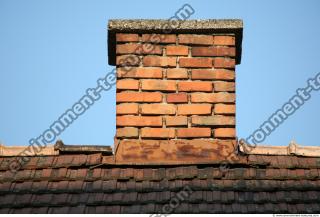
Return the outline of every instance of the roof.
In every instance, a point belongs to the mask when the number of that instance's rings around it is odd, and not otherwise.
[[[320,157],[255,155],[237,154],[238,158],[228,161],[229,168],[224,170],[219,161],[204,165],[118,165],[114,163],[113,156],[101,152],[93,153],[83,151],[80,153],[59,153],[59,155],[25,157],[29,160],[16,173],[10,172],[10,162],[14,161],[16,157],[0,156],[0,192],[1,196],[0,205],[0,213],[163,213],[167,212],[180,213],[320,213]],[[179,206],[171,205],[178,201]]]
[[[299,156],[316,157],[320,157],[320,147],[316,146],[304,146],[296,144],[293,140],[288,146],[275,146],[257,145],[253,146],[253,145],[246,144],[244,140],[240,140],[239,143],[239,151],[246,154],[268,155],[295,155]]]
[[[34,148],[30,146],[29,147],[25,146],[9,146],[1,145],[0,143],[0,156],[35,156],[33,155],[42,156],[46,156],[64,154],[70,154],[74,153],[79,154],[83,153],[83,152],[87,154],[94,153],[102,153],[105,155],[111,155],[113,154],[112,149],[110,146],[100,145],[66,145],[60,140],[58,140],[55,145],[47,145],[41,148]],[[38,150],[36,151],[33,150]]]
[[[178,34],[182,33],[195,34],[223,34],[221,33],[235,34],[236,42],[236,63],[240,65],[241,59],[242,45],[243,24],[242,20],[238,19],[208,19],[204,20],[182,20],[178,25],[174,27],[170,26],[170,34]],[[116,61],[116,33],[159,33],[168,32],[168,26],[169,20],[157,19],[115,19],[109,20],[108,27],[108,55],[109,65],[115,65]]]

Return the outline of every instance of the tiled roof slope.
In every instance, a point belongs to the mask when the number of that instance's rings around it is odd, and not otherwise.
[[[188,185],[191,194],[181,200],[173,212],[178,213],[320,213],[320,159],[313,157],[252,155],[240,156],[241,163],[230,163],[230,168],[224,171],[219,168],[219,162],[213,162],[209,165],[147,166],[122,166],[110,163],[113,156],[104,156],[98,152],[94,154],[70,154],[51,156],[34,156],[16,173],[9,172],[9,166],[14,157],[0,157],[0,213],[160,213],[164,213],[163,207],[168,204]]]

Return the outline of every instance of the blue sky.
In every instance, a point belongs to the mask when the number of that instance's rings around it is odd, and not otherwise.
[[[27,1],[7,0],[0,0],[0,111],[0,142],[9,145],[27,145],[30,138],[37,137],[82,96],[87,88],[96,87],[96,80],[112,70],[107,61],[107,23],[109,19],[120,18],[158,18],[165,19],[171,17],[183,4],[188,3],[196,10],[191,19],[239,18],[244,20],[243,54],[241,65],[237,65],[237,133],[239,137],[247,137],[273,113],[294,95],[297,88],[306,86],[306,81],[320,71],[320,39],[319,14],[320,2],[316,0],[302,1],[256,1],[252,0],[212,1],[151,1],[68,1],[58,0],[54,1],[32,0]],[[115,88],[103,94],[101,99],[59,136],[67,144],[83,144],[112,145],[115,132]],[[293,138],[298,144],[309,145],[320,145],[318,137],[320,118],[319,113],[320,91],[312,93],[312,98],[265,140],[264,144],[277,145],[287,145]]]

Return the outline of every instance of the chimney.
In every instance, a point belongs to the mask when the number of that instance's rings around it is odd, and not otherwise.
[[[108,28],[108,40],[109,64],[116,66],[117,79],[116,90],[116,122],[115,159],[118,164],[183,164],[206,163],[224,160],[234,152],[237,143],[236,139],[235,112],[235,65],[241,62],[242,20],[197,20],[179,21],[179,25],[170,28],[167,20],[110,20]]]

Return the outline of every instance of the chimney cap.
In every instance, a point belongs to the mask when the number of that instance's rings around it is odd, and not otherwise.
[[[241,50],[243,27],[243,21],[240,19],[217,19],[195,20],[182,20],[178,26],[173,28],[171,25],[169,30],[168,26],[170,21],[162,19],[115,19],[109,20],[108,27],[108,47],[109,65],[115,65],[116,53],[115,51],[116,39],[115,37],[116,33],[162,33],[166,30],[173,34],[183,33],[194,34],[219,34],[224,33],[231,34],[229,33],[235,34],[236,40],[236,63],[240,65],[241,59]]]

